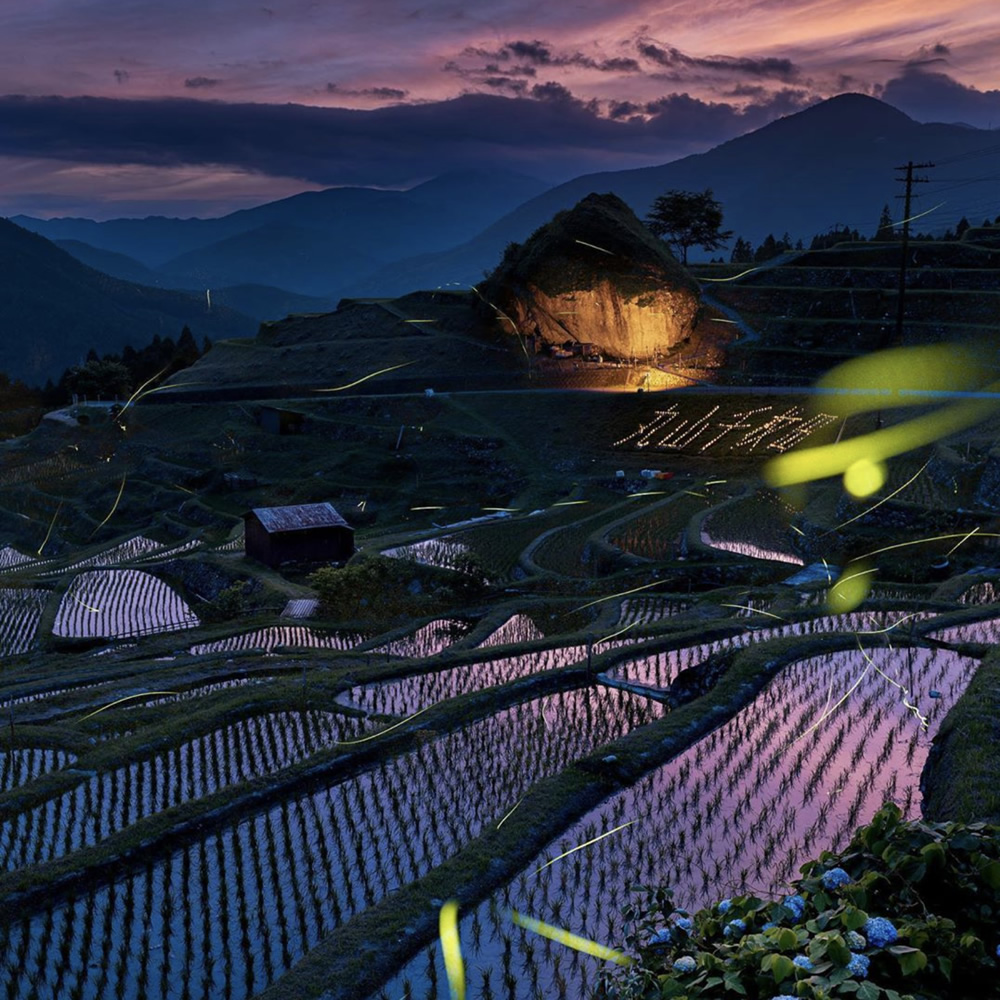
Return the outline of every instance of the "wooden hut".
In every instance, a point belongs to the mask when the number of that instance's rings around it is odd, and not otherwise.
[[[255,508],[244,515],[246,555],[274,568],[285,562],[321,563],[340,562],[349,558],[354,552],[353,530],[329,502],[289,506]]]

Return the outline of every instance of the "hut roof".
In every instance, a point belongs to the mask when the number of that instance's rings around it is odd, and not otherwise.
[[[288,506],[253,508],[252,512],[269,534],[274,533],[328,527],[351,527],[329,502]]]

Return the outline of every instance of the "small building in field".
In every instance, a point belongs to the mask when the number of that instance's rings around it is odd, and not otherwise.
[[[341,562],[347,560],[354,552],[354,531],[329,502],[289,506],[255,508],[244,515],[246,555],[274,568],[286,562],[319,563]]]

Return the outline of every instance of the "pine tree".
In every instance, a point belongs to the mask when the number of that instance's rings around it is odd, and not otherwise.
[[[750,263],[753,259],[753,249],[750,243],[741,236],[736,239],[730,258],[730,262],[735,263]]]
[[[874,237],[875,241],[890,241],[896,239],[896,235],[888,204],[884,204],[878,224],[878,228]]]

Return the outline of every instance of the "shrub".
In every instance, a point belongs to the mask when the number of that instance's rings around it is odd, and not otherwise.
[[[899,809],[890,803],[856,834],[846,850],[838,854],[827,852],[803,866],[793,894],[778,902],[747,896],[734,897],[694,915],[690,934],[662,934],[661,927],[677,923],[670,890],[637,887],[646,900],[625,907],[626,922],[634,928],[625,941],[640,959],[628,972],[604,975],[600,994],[625,1000],[735,996],[773,1000],[788,997],[822,1000],[848,996],[860,1000],[975,1000],[995,996],[1000,952],[1000,826],[903,822]]]

